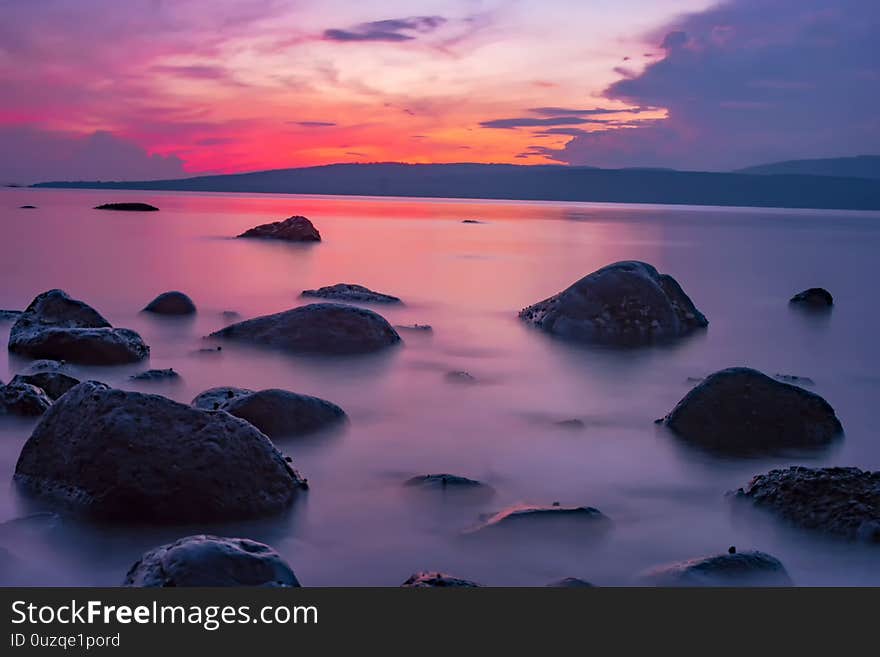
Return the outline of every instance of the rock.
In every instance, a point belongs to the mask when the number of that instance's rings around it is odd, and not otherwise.
[[[192,300],[184,293],[177,291],[169,291],[159,295],[144,308],[142,312],[146,312],[163,315],[190,315],[196,313],[196,307]]]
[[[65,364],[52,360],[39,360],[33,362],[24,370],[11,379],[10,384],[18,382],[29,384],[41,388],[50,399],[54,401],[78,384],[80,380],[62,371]]]
[[[217,355],[223,351],[221,345],[216,347],[206,348],[200,348],[190,353],[198,355]]]
[[[260,317],[233,324],[210,335],[216,337],[276,348],[296,353],[353,354],[374,352],[399,343],[400,336],[383,317],[372,311],[347,305],[327,303],[316,303],[275,314]]]
[[[562,428],[574,430],[580,430],[585,428],[585,424],[582,420],[575,418],[571,419],[567,419],[553,422],[555,426]]]
[[[610,528],[610,520],[596,508],[581,506],[562,506],[557,503],[550,506],[515,506],[490,516],[481,524],[465,532],[467,534],[482,534],[521,530],[536,538],[541,538],[543,534],[551,535],[559,532],[577,534],[584,532],[601,533]]]
[[[135,331],[122,328],[114,328],[95,310],[83,302],[73,299],[61,290],[54,289],[43,293],[36,297],[11,328],[8,347],[11,352],[27,357],[59,360],[96,365],[107,365],[137,362],[149,357],[149,348]]]
[[[417,487],[424,489],[438,490],[461,489],[488,488],[486,484],[466,477],[443,473],[445,474],[433,474],[414,476],[404,482],[404,486]]]
[[[466,224],[483,224],[484,222],[478,220],[472,219],[465,219],[461,221],[461,223]]]
[[[172,368],[165,369],[151,369],[131,376],[130,379],[135,381],[156,382],[164,381],[179,380],[181,376]]]
[[[21,316],[22,312],[13,310],[4,310],[0,309],[0,322],[14,322]]]
[[[568,588],[593,588],[594,586],[590,582],[577,578],[571,577],[568,577],[552,582],[546,585],[547,587]]]
[[[159,396],[113,389],[95,382],[84,382],[68,392],[47,411],[21,451],[15,470],[15,481],[28,493],[104,521],[133,523],[227,521],[270,515],[285,509],[305,483],[265,435],[248,423],[229,414],[204,412]]]
[[[481,585],[472,581],[459,578],[444,573],[433,571],[422,571],[414,574],[407,579],[400,587],[419,588],[460,587],[478,587]]]
[[[284,220],[260,225],[246,231],[237,237],[242,238],[260,238],[302,242],[321,241],[321,237],[318,231],[306,217],[300,216],[292,216]]]
[[[147,203],[135,202],[119,202],[115,203],[108,203],[97,206],[93,209],[105,210],[126,211],[157,211],[160,209]]]
[[[842,427],[832,407],[821,397],[800,387],[780,382],[753,369],[739,367],[722,370],[711,375],[691,390],[664,419],[664,424],[684,440],[711,450],[732,454],[744,454],[794,448],[817,448],[825,446],[842,434]]]
[[[823,288],[810,288],[795,295],[790,299],[790,303],[813,308],[828,308],[833,306],[833,295]]]
[[[880,544],[880,471],[864,471],[854,467],[837,467],[815,468],[793,466],[785,469],[776,469],[754,477],[746,487],[738,489],[734,494],[735,498],[752,502],[756,506],[769,511],[798,527],[820,531],[850,539]]]
[[[395,328],[399,330],[403,330],[425,332],[432,332],[433,330],[432,325],[423,324],[413,324],[409,325],[395,325]]]
[[[207,401],[203,396],[210,391],[201,394],[193,402],[208,404],[220,403],[216,410],[222,410],[248,421],[271,438],[302,436],[332,427],[346,421],[347,417],[344,411],[338,406],[330,402],[319,398],[278,389],[268,389],[256,392],[232,392],[233,396],[218,402],[215,395]]]
[[[783,382],[801,386],[808,385],[815,385],[814,380],[808,377],[776,373],[774,374],[774,378]]]
[[[465,371],[451,371],[446,373],[445,378],[449,383],[468,384],[472,384],[477,383],[477,379],[472,375]]]
[[[669,587],[728,586],[794,586],[782,563],[776,558],[766,553],[758,551],[725,553],[657,567],[642,575],[642,582],[656,586]]]
[[[402,301],[397,297],[373,291],[361,285],[344,283],[340,283],[334,285],[303,291],[301,296],[306,297],[314,297],[323,298],[335,301],[369,303],[399,304]]]
[[[237,398],[253,394],[253,390],[231,387],[215,387],[204,391],[194,398],[190,404],[194,407],[203,410],[219,410],[226,403]]]
[[[300,587],[299,583],[293,571],[274,549],[262,543],[242,538],[229,538],[206,535],[196,535],[182,538],[170,544],[159,546],[145,553],[131,568],[125,578],[123,585],[129,587]]]
[[[526,308],[518,314],[521,319],[556,336],[582,342],[603,343],[640,344],[680,337],[707,326],[708,322],[671,276],[659,273],[651,265],[636,261],[625,261],[609,265],[590,274],[560,293]]]
[[[20,209],[36,209],[37,206],[31,205],[23,205],[18,207],[20,207]]]
[[[35,417],[41,415],[52,405],[52,401],[41,388],[22,382],[13,381],[6,385],[0,384],[0,415],[13,415],[25,417]]]

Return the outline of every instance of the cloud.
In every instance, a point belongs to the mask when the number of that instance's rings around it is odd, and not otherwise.
[[[120,139],[109,132],[99,131],[87,136],[41,130],[26,126],[0,126],[0,151],[6,155],[0,161],[0,182],[30,183],[51,180],[133,180],[174,178],[184,175],[183,163],[178,157],[171,155],[148,154],[143,148],[131,142]]]
[[[229,73],[226,69],[220,66],[208,65],[182,65],[178,66],[168,65],[157,65],[150,68],[152,72],[191,79],[210,80],[226,80],[230,78]]]
[[[347,29],[326,29],[323,34],[323,40],[342,42],[400,42],[413,40],[420,34],[430,33],[445,24],[447,20],[440,16],[418,16],[406,18],[391,19],[362,23]]]
[[[496,119],[482,122],[478,125],[485,128],[500,129],[510,129],[522,127],[532,127],[566,125],[574,125],[588,123],[589,119],[576,116],[557,116],[559,117],[541,118],[525,117]]]
[[[617,109],[611,108],[599,108],[577,109],[557,107],[540,107],[530,109],[529,112],[541,116],[558,116],[562,115],[575,116],[589,116],[609,114],[630,113],[638,113],[643,112],[650,108],[637,107]]]
[[[334,122],[324,121],[294,121],[288,123],[297,125],[301,127],[308,128],[315,128],[332,127],[338,124]]]
[[[639,73],[627,73],[603,92],[606,99],[635,105],[667,108],[668,118],[630,128],[596,131],[574,137],[556,156],[570,163],[606,166],[671,166],[681,168],[727,169],[775,160],[842,155],[880,151],[880,60],[877,56],[877,35],[880,31],[880,5],[874,0],[730,0],[701,12],[688,14],[649,36],[664,52]]]

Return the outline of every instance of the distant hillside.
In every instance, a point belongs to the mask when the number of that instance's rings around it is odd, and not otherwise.
[[[732,173],[689,172],[670,170],[599,169],[583,167],[492,164],[418,164],[378,163],[374,164],[338,164],[315,167],[264,171],[241,174],[205,176],[176,180],[130,182],[52,182],[34,185],[38,187],[197,191],[253,193],[284,193],[570,201],[809,208],[862,209],[880,210],[880,182],[866,179],[792,175],[770,177]]]
[[[787,174],[831,176],[880,179],[880,156],[862,155],[863,156],[836,158],[794,160],[761,165],[740,169],[739,173],[767,175],[780,174]]]

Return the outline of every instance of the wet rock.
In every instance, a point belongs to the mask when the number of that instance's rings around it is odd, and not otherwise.
[[[795,295],[790,299],[790,303],[806,307],[817,308],[817,309],[833,307],[833,295],[823,288],[810,288]]]
[[[110,365],[136,362],[149,357],[149,348],[135,331],[122,328],[114,328],[95,310],[83,302],[72,298],[61,290],[54,289],[43,293],[36,297],[11,328],[8,347],[10,352],[32,358],[59,360],[96,365]]]
[[[159,396],[113,389],[95,382],[84,382],[69,391],[46,412],[21,451],[15,470],[15,480],[25,492],[104,521],[133,523],[227,521],[275,514],[286,508],[305,483],[265,435],[250,424],[229,414],[204,412]]]
[[[301,296],[322,298],[334,301],[370,303],[398,304],[402,301],[397,297],[373,291],[361,285],[344,283],[303,291]]]
[[[216,410],[222,410],[248,421],[271,438],[302,436],[330,428],[346,421],[347,417],[344,411],[338,406],[330,402],[319,398],[278,389],[268,389],[255,392],[233,392],[233,396],[222,401]],[[212,404],[218,402],[201,400],[201,403]],[[194,402],[198,401],[207,393],[202,393]],[[213,399],[221,396],[214,394]]]
[[[159,546],[145,553],[131,568],[125,578],[123,586],[131,587],[300,587],[299,583],[293,571],[274,549],[262,543],[242,538],[230,538],[205,535],[196,535],[182,538],[170,544]]]
[[[78,384],[80,380],[63,371],[65,365],[59,361],[49,360],[39,360],[32,363],[12,379],[10,383],[20,382],[32,385],[42,389],[50,399],[54,401]]]
[[[479,481],[461,476],[442,473],[444,474],[432,474],[415,476],[403,482],[407,486],[434,490],[463,489],[488,488],[488,486]]]
[[[21,316],[22,312],[14,310],[4,310],[0,309],[0,322],[14,322]]]
[[[370,310],[341,304],[318,303],[304,306],[272,315],[262,316],[234,324],[211,334],[211,336],[263,346],[276,348],[296,353],[313,353],[347,355],[374,352],[399,343],[400,336],[383,317]]]
[[[23,205],[18,207],[20,207],[20,209],[36,209],[37,206],[31,205]]]
[[[669,587],[730,586],[794,586],[782,563],[772,555],[759,551],[745,551],[743,552],[725,553],[657,567],[642,575],[642,582],[656,586]]]
[[[300,242],[322,241],[318,231],[306,217],[300,216],[292,216],[284,220],[260,225],[246,231],[237,237],[242,238],[258,238]]]
[[[596,508],[584,506],[562,506],[557,503],[550,506],[515,506],[491,515],[481,524],[464,533],[472,535],[482,535],[522,530],[531,537],[538,538],[562,535],[579,535],[585,532],[596,535],[610,528],[611,520]]]
[[[459,578],[443,573],[435,571],[422,571],[414,574],[407,579],[400,587],[423,588],[460,587],[478,587],[481,585],[472,581]]]
[[[753,478],[749,484],[733,493],[735,498],[751,502],[757,507],[767,510],[796,526],[856,540],[880,544],[880,471],[866,471],[853,467],[813,468],[795,466],[773,470]]]
[[[465,219],[461,221],[461,223],[466,224],[482,224],[486,222],[484,222],[479,220],[471,219]]]
[[[25,383],[13,381],[6,385],[0,384],[0,415],[12,415],[24,417],[35,417],[41,415],[52,405],[52,401],[41,388]]]
[[[148,212],[153,211],[157,211],[160,209],[147,203],[137,202],[116,202],[114,203],[108,203],[97,206],[93,209],[105,210],[126,211],[144,211]]]
[[[568,577],[552,582],[546,585],[547,587],[566,588],[593,588],[594,585],[587,581],[573,577]]]
[[[680,337],[707,326],[708,322],[672,276],[658,273],[650,264],[636,261],[626,261],[611,264],[588,275],[560,293],[526,308],[518,314],[522,320],[556,336],[577,341],[595,343],[640,344]]]
[[[142,312],[146,312],[163,315],[172,315],[176,316],[196,314],[196,307],[190,297],[183,293],[178,291],[169,291],[159,295],[144,308]]]
[[[422,332],[432,332],[433,330],[432,325],[422,324],[413,324],[409,325],[395,325],[395,328],[399,330],[415,331]]]
[[[134,381],[145,382],[161,382],[179,380],[181,376],[172,368],[165,369],[151,369],[131,376],[130,379]]]
[[[808,377],[803,377],[799,376],[777,373],[774,374],[774,378],[780,381],[791,384],[803,386],[806,385],[815,385],[814,380]]]
[[[832,407],[821,397],[800,387],[780,382],[756,370],[741,367],[722,370],[711,375],[691,390],[664,419],[664,424],[684,440],[708,449],[730,454],[743,454],[767,452],[795,448],[819,448],[827,445],[842,434],[842,427]]]
[[[192,400],[191,405],[196,408],[203,410],[220,410],[222,406],[228,402],[241,397],[253,394],[254,390],[226,386],[211,388],[202,392]]]
[[[463,384],[472,384],[477,383],[477,379],[472,375],[465,371],[450,371],[445,374],[446,381],[450,383]]]

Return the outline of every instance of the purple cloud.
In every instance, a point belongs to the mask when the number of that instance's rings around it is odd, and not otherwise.
[[[590,120],[577,116],[557,116],[559,117],[542,118],[524,117],[497,119],[481,122],[480,127],[495,129],[510,129],[522,127],[532,127],[566,125],[573,125],[586,123]]]
[[[434,31],[446,23],[447,19],[440,16],[418,16],[406,18],[391,19],[362,23],[348,29],[328,29],[323,32],[323,40],[342,42],[400,42],[414,40],[417,34],[424,34]]]

